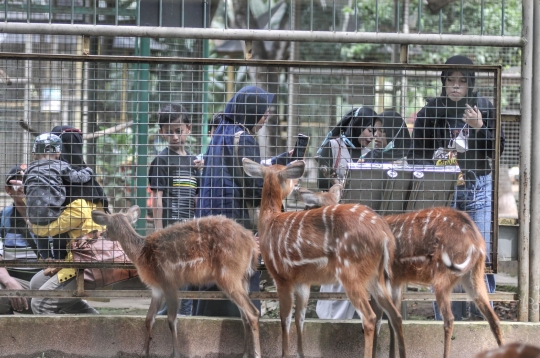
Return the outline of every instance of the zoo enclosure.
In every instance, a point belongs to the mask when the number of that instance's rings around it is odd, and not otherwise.
[[[298,55],[299,48],[303,45],[303,41],[319,43],[324,44],[331,41],[340,42],[384,43],[401,44],[402,54],[407,53],[407,49],[416,44],[457,45],[507,46],[521,48],[527,50],[527,44],[531,44],[532,41],[527,42],[518,36],[506,36],[504,24],[504,4],[502,4],[502,19],[500,33],[495,35],[486,35],[480,26],[478,34],[473,35],[469,35],[457,32],[460,35],[448,34],[439,35],[435,29],[434,33],[407,34],[405,31],[399,33],[365,32],[357,31],[360,29],[357,20],[352,29],[346,28],[353,31],[332,32],[314,31],[310,31],[317,24],[313,20],[313,11],[309,22],[309,26],[300,27],[296,27],[297,21],[293,15],[289,18],[291,26],[295,31],[282,30],[278,31],[273,31],[250,29],[249,23],[246,29],[230,29],[220,30],[214,29],[168,28],[162,27],[163,23],[155,24],[159,27],[128,26],[124,26],[125,24],[132,25],[140,25],[140,20],[138,20],[137,11],[129,13],[117,5],[114,9],[110,8],[103,9],[102,5],[98,5],[82,7],[82,10],[77,9],[77,16],[74,17],[75,10],[67,12],[64,11],[62,21],[66,22],[70,25],[62,25],[55,23],[61,14],[60,10],[53,13],[45,7],[40,8],[34,6],[34,3],[25,3],[26,7],[13,8],[5,1],[5,23],[1,25],[4,33],[26,33],[27,35],[19,35],[19,37],[23,37],[26,42],[25,46],[20,47],[14,52],[51,52],[64,50],[70,53],[75,54],[87,53],[92,54],[102,53],[102,51],[109,50],[109,54],[117,54],[123,51],[126,52],[128,48],[135,48],[135,54],[148,55],[154,51],[159,51],[159,46],[163,44],[147,38],[137,39],[102,38],[100,39],[92,36],[103,35],[116,35],[133,36],[142,35],[163,38],[173,38],[171,37],[190,39],[185,41],[188,47],[199,47],[204,56],[205,48],[205,40],[196,40],[199,39],[220,38],[249,40],[246,43],[247,49],[251,45],[257,46],[257,42],[252,40],[285,40],[298,41],[291,43],[291,59],[295,58],[294,54]],[[131,88],[126,91],[120,90],[122,85],[120,80],[113,81],[116,87],[108,91],[99,87],[98,83],[103,82],[102,79],[107,78],[103,75],[107,70],[100,72],[98,70],[93,72],[97,74],[95,78],[88,77],[86,84],[90,86],[96,86],[97,90],[97,95],[101,95],[105,97],[110,96],[113,100],[107,102],[114,102],[114,96],[125,95],[125,98],[120,98],[120,103],[106,108],[99,108],[98,112],[92,106],[99,102],[91,98],[80,101],[77,95],[77,91],[84,92],[82,88],[78,89],[76,88],[68,90],[69,96],[62,92],[61,96],[62,115],[60,119],[54,110],[54,104],[50,104],[53,106],[52,111],[47,111],[46,106],[43,117],[51,119],[43,120],[41,115],[38,123],[35,123],[31,120],[28,121],[39,130],[46,130],[50,129],[49,123],[68,123],[83,126],[90,124],[90,127],[84,127],[85,133],[93,132],[97,129],[91,118],[89,121],[88,118],[93,116],[107,118],[113,123],[117,123],[118,117],[125,116],[131,111],[124,106],[129,104],[127,97],[132,96],[136,93],[141,96],[142,100],[136,110],[138,114],[136,117],[138,130],[146,125],[145,121],[148,121],[148,113],[155,113],[156,104],[169,100],[167,98],[171,98],[167,93],[175,93],[175,90],[181,93],[180,98],[174,99],[181,102],[192,102],[193,98],[189,98],[191,90],[187,90],[185,86],[190,86],[183,83],[181,84],[182,88],[172,88],[176,84],[171,81],[162,81],[171,84],[171,88],[163,91],[167,94],[158,99],[148,101],[149,108],[145,110],[145,97],[144,78],[139,82],[143,87],[139,87],[134,90]],[[276,146],[269,146],[272,148],[290,148],[294,141],[294,135],[297,128],[294,124],[294,118],[291,114],[295,111],[278,111],[283,117],[283,113],[288,113],[284,118],[282,117],[279,122],[274,125],[269,127],[269,131],[273,128],[277,131],[281,130],[279,134],[274,133],[267,137],[276,141]],[[200,113],[202,117],[203,123],[208,120],[210,115],[216,111],[211,108],[204,108],[209,103],[218,103],[221,105],[226,101],[225,97],[230,96],[233,91],[228,90],[232,87],[227,87],[227,91],[223,90],[217,91],[218,95],[217,98],[207,98],[204,100],[200,99],[200,112],[193,110],[192,113],[196,114]],[[134,168],[138,168],[136,172],[138,182],[136,186],[131,186],[131,188],[136,188],[137,192],[134,196],[140,198],[146,197],[144,178],[146,174],[144,166],[139,162],[133,167],[129,162],[123,168],[129,171]],[[27,107],[30,103],[37,104],[31,97],[32,93],[28,86],[24,86],[20,93],[22,97],[18,97],[18,105],[23,107],[24,116],[32,113],[31,108]],[[70,35],[68,41],[50,41],[55,46],[49,47],[42,42],[37,41],[38,45],[34,45],[37,43],[33,40],[33,35],[28,35],[31,33],[50,34],[54,39],[62,37],[53,35]],[[526,115],[528,106],[531,105],[530,100],[532,91],[524,92],[524,88],[522,84],[522,107],[525,106],[525,113],[522,109],[522,126],[523,124],[523,115]],[[523,290],[529,285],[524,284],[528,279],[528,270],[526,274],[522,269],[520,276],[520,294],[523,294]],[[527,145],[527,136],[525,139],[521,138],[521,142],[524,152],[522,156],[523,161],[531,153],[527,151],[532,147]],[[523,5],[525,18],[526,21],[529,15],[532,21],[532,5],[525,1]],[[83,103],[90,104],[90,107],[80,107],[80,109],[73,109],[69,101],[66,101],[66,97],[73,98],[73,103]],[[27,65],[32,58],[29,54],[28,57],[20,61],[28,61],[23,64],[15,66],[21,71],[26,71],[31,67]],[[520,225],[522,243],[528,242],[528,229],[526,230],[523,225]],[[86,4],[73,1],[68,1],[65,5],[73,9],[80,5]],[[528,265],[522,264],[528,259],[528,254],[524,254],[520,249],[520,261],[523,267]],[[418,104],[408,105],[401,107],[395,107],[400,109],[404,108],[412,111],[419,108]],[[229,73],[228,72],[232,66],[223,66],[222,71],[217,71],[226,77]],[[259,83],[275,86],[279,81],[274,80],[268,81],[263,80]],[[529,198],[527,194],[528,186],[526,185],[521,191],[521,197]],[[523,211],[523,205],[527,206],[527,200],[520,200],[520,214],[528,211]],[[526,226],[528,226],[527,214],[520,216],[520,224],[526,222]],[[375,105],[375,98],[372,102],[350,103],[349,104]],[[399,104],[399,96],[387,96],[386,98],[395,98],[390,101],[397,101],[394,103]],[[522,163],[522,173],[528,174],[526,164]],[[526,71],[531,68],[526,66],[532,62],[524,63],[522,71]],[[419,14],[418,18],[421,19],[424,15],[421,10],[422,6],[418,7]],[[432,83],[437,83],[437,72],[431,78]],[[158,81],[151,80],[147,82],[149,86],[156,85]],[[149,76],[152,77],[152,71],[162,74],[162,71],[149,69]],[[313,118],[321,118],[329,114],[315,114]],[[113,180],[125,180],[124,176],[120,174]],[[183,55],[181,45],[176,50],[178,55]],[[21,162],[17,159],[6,165],[6,172],[9,168],[11,163]],[[49,67],[54,71],[54,66],[50,66],[46,64],[43,71],[47,71]],[[437,93],[436,85],[431,84],[425,87],[430,87]],[[121,78],[120,72],[122,72],[117,68],[114,75]],[[88,153],[87,157],[89,162],[92,163],[92,153]],[[290,3],[291,9],[296,10],[297,3]],[[213,79],[206,82],[203,79],[202,84],[215,83]],[[145,61],[139,59],[143,70],[147,64],[143,63]],[[402,27],[398,20],[395,28],[399,30]],[[515,130],[515,123],[508,123],[508,126]],[[144,157],[144,153],[138,152],[136,158]],[[19,11],[17,16],[12,15],[16,9],[27,11]],[[16,143],[29,143],[29,137],[24,140]],[[315,144],[317,138],[313,135],[311,144]],[[401,74],[392,76],[395,78],[405,78]],[[395,91],[396,83],[392,83],[389,87],[394,87],[391,91]],[[128,159],[125,153],[118,153],[118,155]],[[291,71],[291,77],[294,85],[294,71]],[[358,15],[358,6],[355,5],[354,12]],[[524,175],[520,179],[523,183],[528,184],[528,181],[524,181]],[[335,111],[333,118],[338,118],[338,111]],[[379,83],[379,88],[383,88],[388,85],[383,82],[382,87]],[[144,142],[144,137],[138,137],[139,142]],[[372,75],[368,80],[373,80],[378,76]],[[529,85],[531,77],[526,77],[523,83],[527,84],[527,78],[529,78]],[[284,97],[286,91],[277,92]],[[427,30],[418,26],[421,33]],[[232,81],[228,81],[225,86],[231,86]],[[200,96],[205,96],[207,92],[203,90]],[[204,126],[203,126],[200,133],[206,133]],[[439,18],[441,18],[442,11],[447,11],[442,9],[439,12]],[[89,37],[78,37],[72,35],[85,35]],[[114,197],[120,192],[114,189]],[[85,25],[84,22],[94,24],[91,26]],[[14,21],[26,21],[26,23],[18,23]],[[524,51],[524,56],[532,53]],[[287,135],[282,135],[284,127]],[[111,183],[104,185],[107,187],[112,187]],[[375,2],[381,5],[381,9],[384,2]],[[333,12],[336,8],[336,1],[332,10]],[[13,125],[14,121],[10,121],[8,125]],[[40,12],[34,10],[41,10],[40,15],[35,14]],[[377,28],[377,18],[375,18],[375,24]],[[525,130],[529,136],[531,131]],[[521,299],[520,304],[526,304]],[[325,128],[320,131],[326,131],[328,127]],[[352,17],[358,20],[359,16]],[[144,73],[144,71],[140,71],[139,75]],[[50,93],[55,93],[53,88]],[[205,74],[203,70],[202,74],[203,78]],[[292,90],[295,86],[289,86]],[[297,109],[302,110],[301,105]],[[121,148],[121,146],[117,146],[115,149]],[[232,73],[234,76],[235,72],[233,69]],[[86,82],[82,80],[81,85]],[[110,144],[114,147],[116,143]],[[119,66],[117,63],[112,66]],[[141,7],[137,5],[137,10]],[[130,21],[128,16],[132,16]],[[109,57],[109,59],[114,59],[114,57]],[[60,82],[68,80],[62,79]],[[379,98],[384,96],[379,94]],[[96,156],[96,160],[101,159]],[[397,60],[396,55],[393,59]],[[463,2],[460,7],[463,8]],[[316,77],[322,77],[318,74]],[[533,274],[533,270],[531,270],[531,275]],[[51,9],[52,5],[47,8]],[[199,79],[194,80],[196,83]],[[163,18],[160,14],[159,18]],[[90,21],[86,20],[90,17]],[[200,71],[197,75],[201,75]],[[107,123],[106,119],[103,123]],[[94,123],[100,122],[96,120]],[[280,127],[278,123],[282,123]],[[25,147],[23,144],[23,152]],[[526,295],[520,297],[528,297]],[[529,98],[529,103],[526,102]],[[225,3],[225,10],[227,6]],[[236,71],[236,73],[243,71]],[[40,93],[38,90],[38,97]],[[126,185],[122,183],[119,185]],[[403,23],[403,29],[405,28]],[[140,132],[144,133],[144,130]]]

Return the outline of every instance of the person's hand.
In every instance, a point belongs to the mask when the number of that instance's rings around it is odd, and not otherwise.
[[[43,274],[46,276],[51,277],[53,276],[61,270],[61,268],[45,268]]]
[[[20,180],[10,180],[9,183],[17,193],[21,194],[24,192],[23,189],[23,182]]]
[[[204,159],[195,159],[193,162],[196,168],[196,169],[201,170],[203,169],[204,165]]]
[[[466,123],[472,128],[478,129],[482,127],[484,123],[483,123],[481,111],[476,107],[478,106],[474,106],[474,108],[467,104],[467,108],[464,112],[463,117],[462,119],[464,123]]]
[[[10,297],[9,300],[13,309],[14,310],[18,312],[24,311],[29,309],[28,302],[27,298],[21,297]],[[24,290],[24,287],[17,281],[11,277],[5,282],[5,288],[9,290]]]

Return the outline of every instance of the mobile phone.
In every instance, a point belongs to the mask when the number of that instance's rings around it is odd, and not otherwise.
[[[302,134],[298,134],[296,143],[291,157],[291,161],[298,160],[303,160],[305,156],[306,152],[309,142],[310,137],[306,135]]]

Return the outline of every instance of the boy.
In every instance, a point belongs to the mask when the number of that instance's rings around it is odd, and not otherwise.
[[[66,189],[62,181],[81,184],[90,181],[93,173],[90,168],[75,170],[68,164],[60,160],[62,142],[59,136],[49,133],[40,134],[35,140],[32,151],[34,155],[34,161],[30,163],[23,177],[23,186],[26,197],[27,218],[32,226],[32,230],[36,233],[36,229],[39,228],[38,236],[47,236],[52,234],[46,232],[47,225],[57,220],[64,211],[64,202],[66,198]],[[65,250],[59,250],[59,256],[65,256]],[[65,257],[54,257],[62,260]]]
[[[198,180],[204,161],[198,159],[185,149],[185,143],[191,131],[192,124],[185,108],[178,104],[167,104],[160,109],[158,116],[159,133],[164,141],[168,143],[167,147],[157,155],[151,163],[149,169],[149,185],[153,195],[153,220],[156,231],[180,221],[191,220],[195,215],[195,202],[198,185]],[[192,300],[182,300],[179,311],[183,315],[191,315]]]

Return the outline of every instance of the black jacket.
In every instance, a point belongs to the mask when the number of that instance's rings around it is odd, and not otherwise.
[[[432,159],[435,151],[439,148],[447,148],[451,138],[451,120],[460,124],[465,108],[465,103],[459,103],[455,106],[447,105],[447,97],[438,97],[429,101],[418,113],[414,125],[412,146],[407,159],[415,164],[426,165],[433,165],[434,161]],[[491,170],[488,158],[495,159],[495,110],[493,104],[485,98],[480,96],[475,96],[468,104],[472,106],[477,105],[482,114],[484,125],[478,130],[469,127],[468,150],[463,153],[458,153],[457,159],[462,172],[473,171],[480,175],[488,174]],[[505,142],[504,135],[501,128],[500,153],[502,154]]]

